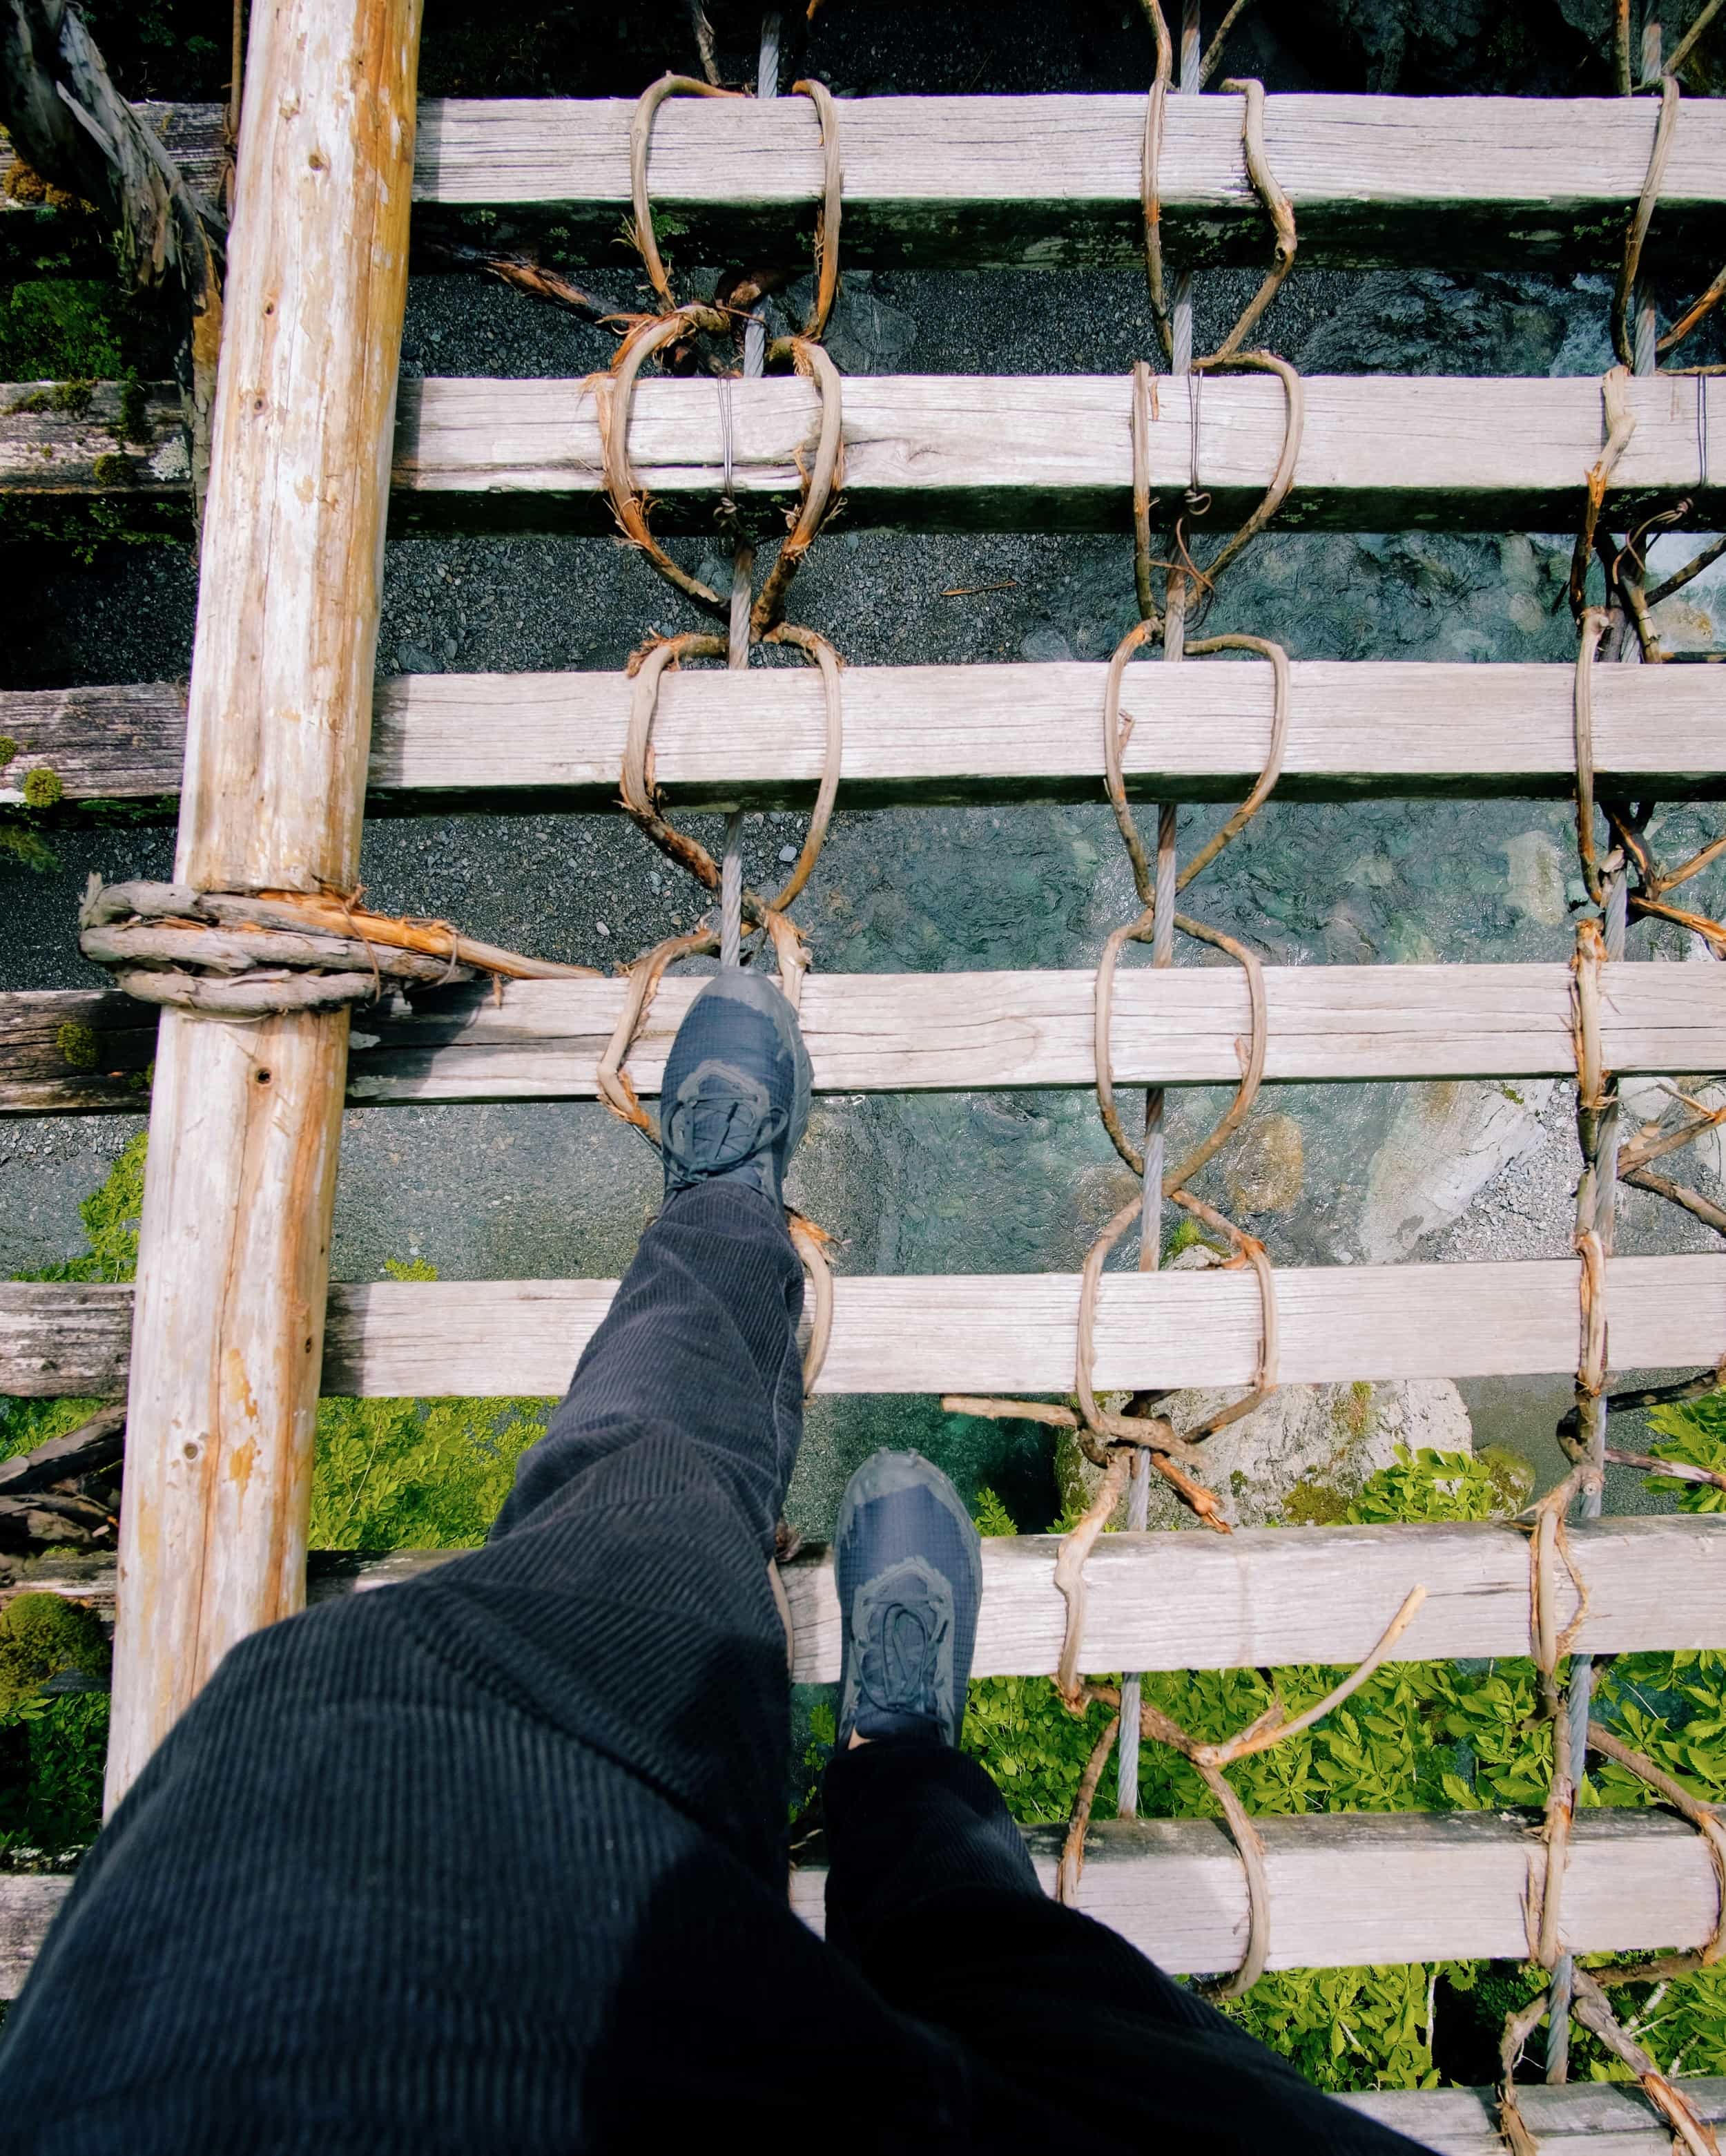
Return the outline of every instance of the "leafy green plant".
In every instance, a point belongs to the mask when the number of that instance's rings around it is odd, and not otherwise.
[[[1422,1522],[1466,1522],[1488,1519],[1520,1502],[1526,1491],[1507,1486],[1509,1471],[1505,1463],[1489,1451],[1480,1455],[1442,1452],[1426,1447],[1412,1453],[1407,1446],[1397,1445],[1392,1465],[1374,1474],[1344,1511],[1344,1519],[1354,1524]]]
[[[1650,1448],[1653,1457],[1678,1461],[1718,1473],[1726,1472],[1726,1391],[1716,1391],[1693,1401],[1654,1408],[1648,1412],[1648,1423],[1660,1435]],[[1647,1481],[1649,1489],[1674,1496],[1680,1511],[1704,1514],[1726,1510],[1726,1490],[1667,1476],[1652,1476]]]
[[[1314,2086],[1342,2092],[1365,2086],[1403,2088],[1437,2087],[1440,2077],[1432,2062],[1432,1973],[1425,1965],[1412,1964],[1271,1973],[1227,2011],[1252,2034],[1291,2060]]]
[[[1533,1664],[1517,1658],[1481,1664],[1391,1663],[1316,1727],[1230,1768],[1227,1776],[1251,1813],[1538,1808],[1545,1799],[1551,1761],[1549,1730],[1539,1714]],[[1476,2018],[1476,2071],[1485,2072],[1504,2009],[1534,1996],[1537,1974],[1513,1967],[1488,1979],[1479,1964],[1276,1973],[1228,2010],[1324,2087],[1432,2086],[1435,1997]],[[1082,1722],[1066,1712],[1048,1679],[996,1676],[972,1682],[962,1743],[996,1779],[1012,1814],[1026,1825],[1064,1822],[1105,1712],[1094,1705]],[[1726,1653],[1694,1651],[1621,1656],[1601,1672],[1597,1711],[1626,1738],[1704,1799],[1726,1795]],[[1317,1667],[1155,1672],[1144,1677],[1144,1694],[1198,1739],[1216,1741],[1236,1732],[1278,1698],[1293,1713],[1324,1695],[1344,1672]],[[1492,1460],[1403,1450],[1344,1509],[1351,1522],[1486,1518],[1505,1509],[1502,1472]],[[1653,2013],[1638,2002],[1654,1988],[1631,1988],[1625,2005],[1649,2016],[1643,2040],[1665,2065],[1677,2056],[1692,2072],[1726,2049],[1726,1989],[1713,1973],[1663,1987]],[[1140,1809],[1147,1817],[1214,1816],[1216,1803],[1185,1758],[1149,1743],[1140,1749]],[[1595,1761],[1580,1794],[1582,1804],[1648,1803],[1647,1786],[1611,1763]],[[1575,2039],[1577,2070],[1602,2079],[1622,2073],[1591,2039]],[[975,1517],[986,1534],[1015,1531],[997,1496],[982,1490]],[[1114,1805],[1112,1762],[1097,1799],[1096,1815],[1106,1819]]]

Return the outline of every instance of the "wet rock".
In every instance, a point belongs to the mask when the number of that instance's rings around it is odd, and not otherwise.
[[[1551,1080],[1511,1086],[1486,1081],[1451,1081],[1409,1087],[1370,1165],[1358,1233],[1362,1252],[1370,1263],[1392,1262],[1407,1255],[1422,1239],[1458,1218],[1480,1189],[1508,1163],[1538,1148],[1544,1139],[1539,1116],[1553,1093]]]
[[[1234,1204],[1252,1213],[1288,1211],[1298,1202],[1303,1183],[1303,1142],[1301,1124],[1291,1115],[1278,1112],[1254,1118],[1245,1127],[1223,1161],[1224,1182]]]
[[[1449,1380],[1284,1386],[1248,1415],[1205,1440],[1206,1480],[1217,1494],[1231,1525],[1318,1524],[1339,1518],[1370,1476],[1394,1463],[1398,1446],[1465,1454],[1472,1452],[1472,1425],[1461,1394]],[[1057,1482],[1064,1504],[1094,1496],[1102,1473],[1085,1458],[1074,1437],[1064,1433],[1057,1449]],[[1165,1406],[1177,1432],[1192,1427],[1240,1393],[1196,1389],[1175,1394]],[[1149,1517],[1152,1527],[1198,1527],[1198,1522],[1159,1476],[1151,1482]],[[1116,1524],[1125,1522],[1124,1499]]]
[[[917,325],[909,316],[886,304],[874,294],[872,272],[850,271],[843,280],[823,343],[843,374],[888,374],[902,371],[917,338]]]
[[[1529,831],[1502,844],[1500,850],[1506,857],[1509,902],[1531,920],[1545,926],[1560,926],[1567,917],[1565,859],[1554,839],[1545,832]]]

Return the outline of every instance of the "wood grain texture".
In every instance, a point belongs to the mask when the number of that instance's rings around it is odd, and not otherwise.
[[[1412,1585],[1424,1585],[1427,1596],[1396,1649],[1406,1661],[1523,1656],[1529,1645],[1528,1539],[1506,1522],[1239,1530],[1228,1538],[1196,1533],[1112,1534],[1098,1544],[1088,1565],[1087,1618],[1080,1666],[1086,1671],[1352,1664],[1365,1658]],[[1590,1592],[1578,1644],[1595,1654],[1718,1646],[1726,1637],[1726,1517],[1680,1515],[1580,1522],[1572,1534],[1573,1553]],[[1055,1537],[988,1538],[974,1675],[1053,1675],[1064,1635],[1065,1604],[1053,1582]],[[840,1630],[830,1550],[812,1544],[781,1571],[793,1622],[793,1681],[831,1684],[839,1676]],[[407,1549],[385,1554],[313,1551],[307,1562],[309,1603],[406,1582],[464,1557],[463,1552]],[[111,1558],[54,1556],[0,1559],[0,1603],[23,1592],[56,1592],[111,1615],[115,1573]],[[1559,1594],[1561,1621],[1571,1621],[1576,1599],[1566,1583]]]
[[[1520,1959],[1526,1952],[1523,1899],[1530,1866],[1540,1855],[1534,1820],[1478,1813],[1255,1818],[1265,1845],[1273,1969],[1480,1958]],[[1171,1974],[1209,1973],[1234,1968],[1246,1942],[1246,1892],[1242,1863],[1219,1820],[1111,1820],[1091,1829],[1077,1906],[1124,1936]],[[1565,1881],[1566,1943],[1580,1953],[1700,1945],[1713,1930],[1718,1895],[1703,1838],[1678,1819],[1647,1812],[1595,1810],[1578,1815]],[[812,1866],[791,1873],[791,1907],[813,1928],[822,1928],[825,1873]],[[1042,1828],[1027,1835],[1041,1881],[1052,1892],[1063,1830]]]
[[[1293,494],[1278,516],[1279,528],[1555,530],[1574,521],[1584,479],[1603,441],[1597,380],[1388,377],[1308,377],[1306,422]],[[931,529],[1125,530],[1129,511],[1129,377],[850,377],[844,388],[845,500],[851,523]],[[428,379],[402,383],[393,472],[396,530],[613,530],[603,487],[593,391],[584,381]],[[1700,421],[1695,379],[1662,376],[1626,386],[1637,429],[1616,470],[1607,510],[1614,522],[1682,494],[1687,529],[1726,523],[1726,399],[1713,398]],[[717,393],[711,379],[643,381],[636,395],[630,444],[638,482],[656,497],[658,529],[707,531],[725,475]],[[1273,377],[1207,379],[1198,396],[1199,483],[1212,497],[1210,529],[1228,530],[1262,496],[1283,439],[1283,388]],[[812,383],[791,377],[733,383],[735,493],[788,506],[800,490],[799,460],[816,434],[817,394]],[[87,424],[49,414],[0,419],[0,495],[24,501],[107,486]],[[1152,489],[1178,493],[1189,484],[1191,428],[1186,399],[1164,386],[1150,444]],[[28,429],[28,444],[5,446],[13,429]]]
[[[1518,2104],[1540,2156],[1670,2156],[1674,2139],[1640,2089],[1631,2085],[1580,2082],[1553,2087],[1535,2083],[1518,2086]],[[1341,2102],[1432,2149],[1437,2156],[1504,2156],[1505,2143],[1498,2129],[1498,2100],[1493,2089],[1454,2089],[1425,2091],[1384,2091],[1343,2096]],[[1685,2076],[1679,2083],[1693,2110],[1718,2129],[1726,2120],[1726,2077]]]
[[[0,383],[0,506],[11,502],[46,507],[76,497],[99,497],[117,505],[186,505],[190,499],[190,461],[178,398],[170,384],[146,385],[141,412],[122,417],[120,386],[113,382],[64,384],[47,381]]]
[[[1565,665],[1295,661],[1291,669],[1291,712],[1279,800],[1449,795],[1569,798],[1574,782],[1573,669]],[[1072,662],[847,669],[842,801],[848,806],[1100,798],[1102,664]],[[454,808],[615,807],[630,687],[621,670],[562,673],[402,675],[379,684],[375,698],[366,803],[370,814],[443,814]],[[807,669],[758,668],[744,675],[690,666],[664,676],[654,732],[655,775],[671,802],[687,809],[738,799],[760,808],[807,808],[820,778],[825,735],[821,683]],[[20,802],[24,774],[39,766],[56,771],[69,803],[105,798],[172,807],[184,750],[184,686],[164,684],[0,692],[0,732],[21,747],[0,774],[0,805]],[[1267,665],[1249,661],[1131,670],[1124,701],[1136,721],[1123,760],[1130,793],[1192,801],[1238,798],[1257,776],[1269,737],[1272,689]],[[1726,793],[1726,715],[1718,680],[1703,668],[1599,668],[1594,690],[1596,771],[1601,788],[1704,798]]]
[[[1305,1082],[1365,1079],[1561,1075],[1574,1072],[1570,969],[1560,964],[1266,968],[1268,1080]],[[808,976],[802,1014],[817,1090],[823,1092],[1086,1087],[1094,1085],[1093,975],[1085,972]],[[376,1102],[594,1096],[594,1066],[623,1008],[623,983],[610,981],[512,984],[499,1003],[485,989],[438,990],[362,1017],[348,1083],[351,1100]],[[1114,999],[1111,1062],[1118,1081],[1175,1086],[1232,1082],[1240,1070],[1236,1043],[1251,1026],[1245,978],[1234,968],[1204,966],[1119,974]],[[1611,1069],[1680,1073],[1726,1068],[1726,971],[1641,964],[1608,972],[1602,1047]],[[671,1040],[701,983],[690,978],[663,984],[628,1062],[633,1081],[643,1093],[656,1092]]]
[[[1271,1904],[1272,1969],[1487,1957],[1519,1959],[1522,1951],[1521,1895],[1538,1848],[1531,1820],[1478,1814],[1260,1817]],[[1219,1822],[1107,1821],[1089,1834],[1078,1905],[1177,1974],[1232,1967],[1245,1935],[1245,1895],[1240,1864]],[[1713,1928],[1715,1887],[1702,1839],[1680,1820],[1647,1811],[1592,1812],[1577,1819],[1565,1887],[1566,1937],[1577,1951],[1638,1950],[1699,1945]],[[13,1996],[72,1881],[16,1875],[0,1877],[0,1995]],[[1530,2116],[1539,2132],[1565,2117],[1559,2098],[1576,2098],[1590,2123],[1637,2118],[1632,2100],[1616,2090],[1612,2107],[1585,2085],[1570,2090],[1530,2091]],[[815,1930],[823,1928],[826,1869],[811,1865],[791,1873],[790,1905]],[[1394,2118],[1406,2131],[1424,2102],[1455,2133],[1473,2123],[1456,2091],[1442,2097],[1399,2096]],[[1061,1830],[1041,1828],[1027,1837],[1044,1887],[1052,1887]],[[1726,2082],[1694,2084],[1715,2118],[1726,2109]],[[1474,2143],[1460,2139],[1431,2144],[1472,2153]]]
[[[1560,964],[1265,968],[1269,1038],[1265,1075],[1271,1082],[1568,1075],[1574,1070],[1570,970]],[[1094,1083],[1092,973],[1088,971],[808,976],[801,1017],[818,1093],[1089,1087]],[[596,1065],[623,1008],[624,983],[611,979],[433,988],[363,1010],[353,1034],[346,1087],[350,1105],[597,1097]],[[0,994],[0,1114],[138,1110],[137,1073],[154,1053],[154,1011],[108,991]],[[1232,967],[1206,965],[1118,976],[1110,1060],[1119,1082],[1173,1086],[1230,1082],[1239,1070],[1235,1043],[1251,1027],[1245,980]],[[1726,1068],[1726,975],[1708,968],[1641,963],[1609,969],[1604,978],[1602,1042],[1607,1065],[1616,1071],[1681,1074]],[[670,1041],[701,982],[687,977],[663,983],[628,1060],[632,1081],[643,1096],[657,1093]]]
[[[1650,101],[1273,95],[1266,100],[1266,149],[1298,216],[1303,259],[1357,265],[1540,259],[1612,268],[1647,167],[1653,122]],[[1142,95],[1058,95],[836,99],[845,168],[845,260],[853,265],[1042,266],[1138,264]],[[510,234],[556,223],[562,259],[614,262],[617,228],[629,208],[627,100],[428,100],[421,106],[414,192],[417,228],[432,232],[464,211],[495,212]],[[673,102],[657,117],[651,169],[656,208],[683,252],[707,261],[743,249],[777,260],[802,252],[822,176],[810,109],[788,100],[778,105]],[[1266,250],[1264,218],[1242,169],[1238,100],[1218,93],[1169,110],[1160,175],[1165,230],[1183,262],[1259,261]],[[1683,105],[1653,236],[1662,259],[1711,249],[1726,133],[1718,107],[1702,99]],[[222,109],[217,105],[144,105],[195,186],[210,190],[220,181]],[[11,153],[0,143],[0,228],[26,214],[4,192]]]
[[[1357,264],[1557,255],[1612,266],[1646,171],[1656,111],[1652,101],[1278,95],[1265,101],[1268,158],[1297,210],[1303,259]],[[1138,265],[1141,247],[1142,95],[885,97],[836,100],[845,175],[845,259],[856,264]],[[456,101],[425,110],[416,199],[515,212],[537,202],[554,212],[576,245],[608,249],[630,202],[627,139],[632,103]],[[673,102],[657,116],[650,172],[656,212],[689,260],[717,259],[691,249],[802,239],[822,187],[817,129],[805,100]],[[1160,177],[1165,242],[1185,264],[1262,260],[1268,253],[1266,222],[1242,167],[1240,99],[1221,92],[1168,108]],[[1708,100],[1686,100],[1662,198],[1662,244],[1718,252],[1710,226],[1726,161],[1726,126]]]
[[[1383,376],[1307,378],[1305,426],[1293,490],[1278,527],[1561,529],[1575,516],[1582,481],[1604,439],[1598,381]],[[844,392],[845,496],[852,521],[930,528],[1124,529],[1129,508],[1129,382],[1121,377],[909,376],[848,377]],[[540,521],[608,529],[593,392],[582,382],[431,380],[404,384],[394,474],[409,521],[505,528]],[[1614,473],[1611,514],[1683,490],[1692,526],[1726,519],[1726,398],[1708,403],[1704,485],[1695,380],[1661,377],[1626,386],[1637,428]],[[718,395],[710,379],[641,382],[630,434],[637,482],[658,499],[662,527],[707,528],[724,476]],[[1283,391],[1273,377],[1207,379],[1198,396],[1198,484],[1213,495],[1212,525],[1226,530],[1255,506],[1269,482],[1284,438]],[[735,491],[790,502],[800,490],[799,459],[816,433],[819,396],[801,377],[733,384]],[[1186,488],[1191,466],[1189,401],[1165,385],[1150,437],[1150,485],[1157,492]]]
[[[1578,1264],[1567,1259],[1277,1270],[1283,1381],[1291,1383],[1559,1373],[1575,1368],[1578,1341]],[[364,1397],[549,1396],[565,1390],[579,1352],[611,1304],[615,1281],[378,1282],[331,1289],[325,1343],[324,1391]],[[817,1389],[825,1393],[1065,1393],[1072,1389],[1078,1288],[1076,1275],[839,1276],[832,1340]],[[1105,1275],[1099,1301],[1095,1381],[1099,1389],[1248,1384],[1257,1366],[1260,1318],[1252,1276],[1223,1270]],[[124,1391],[131,1328],[130,1291],[71,1283],[0,1282],[0,1392],[24,1396],[100,1396]],[[1617,1257],[1607,1267],[1613,1368],[1622,1370],[1710,1365],[1726,1350],[1726,1256]]]
[[[388,451],[404,300],[420,0],[268,0],[252,17],[189,705],[176,877],[207,890],[346,887],[356,880],[388,486]],[[345,1010],[232,1024],[167,1011],[159,1024],[131,1386],[106,1800],[110,1809],[231,1645],[300,1604],[334,1183],[349,1028]]]

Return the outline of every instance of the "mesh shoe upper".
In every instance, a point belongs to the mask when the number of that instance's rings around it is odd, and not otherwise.
[[[666,1194],[716,1177],[745,1181],[779,1203],[786,1166],[807,1122],[811,1070],[794,1012],[770,978],[729,968],[707,982],[689,1008],[668,1056],[662,1090],[662,1142]]]
[[[934,1729],[948,1743],[957,1743],[981,1598],[981,1541],[948,1477],[915,1453],[880,1451],[863,1465],[848,1486],[835,1534],[836,1584],[842,1619],[842,1676],[837,1736],[843,1747],[854,1731],[868,1739]]]

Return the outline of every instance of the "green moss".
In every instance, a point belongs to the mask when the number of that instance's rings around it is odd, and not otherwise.
[[[1191,1214],[1182,1213],[1164,1244],[1161,1255],[1165,1265],[1188,1249],[1196,1245],[1215,1248],[1204,1234],[1197,1220]]]
[[[14,283],[0,300],[0,379],[84,384],[117,376],[122,365],[120,333],[120,294],[109,283],[79,280],[39,280]]]
[[[18,1595],[0,1614],[0,1712],[8,1712],[38,1691],[44,1681],[67,1670],[77,1670],[100,1679],[107,1676],[110,1657],[102,1625],[88,1605],[72,1602],[49,1592]]]
[[[63,1060],[72,1069],[93,1071],[98,1067],[100,1055],[98,1037],[92,1028],[79,1023],[67,1020],[57,1029],[56,1045]]]
[[[89,564],[104,546],[188,545],[191,525],[190,497],[161,498],[129,490],[104,495],[89,491],[55,495],[0,494],[0,546],[64,546],[79,560]]]
[[[59,857],[38,833],[23,825],[0,819],[0,859],[9,859],[38,873],[50,873],[59,865]]]
[[[133,460],[116,451],[98,454],[92,465],[92,475],[98,486],[115,488],[130,486],[134,481]]]
[[[49,384],[27,393],[14,401],[10,408],[13,414],[36,414],[62,413],[81,418],[87,414],[93,399],[95,382],[85,380],[74,380]]]
[[[1339,1491],[1309,1476],[1295,1484],[1288,1491],[1283,1511],[1287,1524],[1304,1526],[1339,1524],[1347,1517],[1348,1501]]]
[[[64,793],[64,784],[58,773],[50,767],[43,766],[33,768],[25,774],[22,791],[26,806],[33,809],[42,809],[52,807],[60,801]]]
[[[144,444],[149,440],[146,401],[136,367],[126,367],[120,379],[118,415],[112,430],[117,441]]]
[[[0,735],[0,769],[3,769],[18,754],[19,744],[13,737]]]

